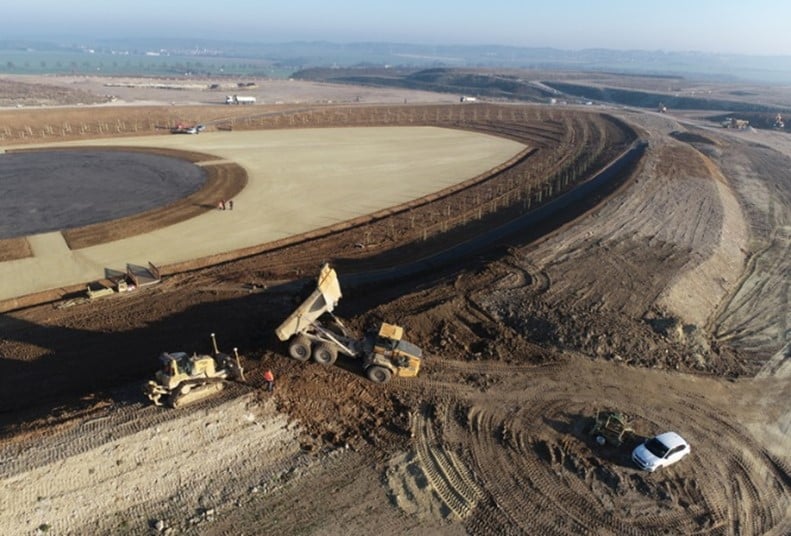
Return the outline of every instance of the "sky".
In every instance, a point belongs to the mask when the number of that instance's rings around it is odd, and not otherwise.
[[[0,40],[11,38],[83,37],[87,39],[121,37],[168,37],[274,43],[291,41],[388,42],[440,45],[502,45],[557,48],[567,50],[598,48],[630,50],[692,51],[760,55],[791,55],[791,0],[665,0],[659,3],[642,0],[432,0],[285,0],[19,0],[5,2],[0,17]]]

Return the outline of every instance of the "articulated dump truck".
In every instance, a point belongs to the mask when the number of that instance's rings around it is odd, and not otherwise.
[[[378,329],[367,333],[361,338],[355,338],[332,312],[342,296],[337,273],[328,265],[324,265],[317,280],[316,288],[300,306],[275,330],[280,341],[288,343],[288,353],[294,360],[305,361],[312,357],[315,362],[326,365],[333,364],[340,353],[350,357],[360,359],[367,377],[374,382],[381,383],[389,381],[392,376],[413,377],[419,373],[423,350],[403,339],[403,327],[383,322]]]

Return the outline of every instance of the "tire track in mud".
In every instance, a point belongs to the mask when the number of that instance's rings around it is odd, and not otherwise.
[[[787,229],[775,228],[768,243],[748,260],[747,267],[738,285],[721,307],[721,313],[716,319],[714,327],[715,335],[719,341],[729,341],[738,340],[739,346],[757,348],[781,345],[791,339],[788,335],[789,314],[784,312],[789,311],[791,268],[791,227]],[[766,309],[778,307],[777,323],[760,323],[755,321],[766,317]]]
[[[534,261],[552,273],[553,277],[558,283],[550,292],[555,300],[562,300],[570,285],[575,292],[586,285],[579,284],[579,277],[587,282],[587,295],[583,301],[595,303],[604,295],[611,294],[611,281],[639,281],[639,285],[649,285],[649,290],[640,294],[646,296],[642,303],[631,304],[631,292],[614,307],[625,309],[634,315],[641,315],[655,298],[672,283],[672,279],[685,264],[691,262],[691,254],[710,247],[720,226],[708,229],[695,222],[701,218],[710,219],[717,216],[718,210],[710,201],[701,206],[700,199],[708,200],[717,193],[706,181],[687,179],[688,172],[677,177],[662,167],[661,162],[674,160],[670,147],[655,142],[644,158],[644,169],[637,173],[639,188],[645,192],[645,196],[615,196],[595,214],[570,228],[563,235],[563,251],[558,255],[557,244],[553,239],[540,246],[534,254]],[[608,266],[606,274],[592,274],[584,270],[592,263],[579,261],[580,257],[589,258],[595,257],[597,266]],[[660,278],[657,273],[646,274],[645,266],[655,264],[665,266]],[[612,221],[618,221],[618,231],[613,232]]]
[[[448,524],[406,515],[396,508],[382,508],[393,500],[381,485],[378,469],[371,466],[371,459],[377,457],[370,447],[359,451],[341,449],[330,452],[319,461],[280,478],[278,484],[267,492],[243,497],[236,503],[236,507],[227,511],[213,523],[188,529],[184,534],[206,535],[275,534],[441,534]],[[239,527],[248,527],[245,532]]]
[[[734,284],[710,320],[710,328],[715,338],[747,354],[756,369],[787,343],[788,309],[789,291],[786,285],[791,275],[791,263],[789,255],[789,230],[791,223],[791,199],[788,145],[779,141],[785,138],[759,133],[758,138],[749,144],[730,136],[718,136],[722,149],[706,153],[720,167],[739,202],[750,233],[750,241],[744,247],[747,257],[739,279]]]
[[[43,522],[59,533],[82,533],[89,522],[94,533],[145,533],[149,519],[167,519],[170,523],[188,517],[198,509],[210,509],[233,500],[250,487],[269,484],[274,478],[307,463],[294,438],[298,431],[295,425],[287,423],[285,417],[252,402],[250,395],[215,403],[213,408],[200,405],[188,412],[155,408],[153,416],[136,407],[143,417],[118,423],[124,433],[117,437],[112,426],[114,416],[93,418],[61,434],[56,432],[41,446],[30,444],[16,454],[21,464],[13,474],[6,467],[0,477],[0,523],[9,534],[30,533]],[[137,431],[126,434],[125,424]]]
[[[493,526],[501,533],[592,534],[682,534],[697,532],[738,536],[779,533],[790,528],[787,513],[791,507],[791,490],[789,469],[755,443],[753,437],[733,423],[728,412],[708,403],[705,391],[680,390],[655,399],[656,392],[594,382],[587,387],[578,380],[562,386],[572,365],[555,364],[545,367],[517,367],[496,363],[445,362],[433,370],[432,386],[473,369],[501,377],[483,391],[457,390],[455,394],[443,391],[432,415],[427,413],[415,427],[416,443],[429,445],[441,435],[446,452],[451,444],[459,460],[453,467],[464,464],[479,493],[478,506],[464,518],[469,533],[488,533]],[[632,416],[637,432],[647,435],[677,429],[692,443],[692,454],[676,465],[653,473],[639,471],[628,458],[632,448],[598,447],[586,433],[594,410],[603,400]],[[453,468],[446,468],[430,478],[439,481],[440,496],[454,495],[454,490],[465,489],[455,474]],[[451,509],[465,507],[457,500],[449,499]],[[435,462],[420,456],[423,467]]]
[[[412,428],[418,459],[429,481],[446,506],[461,519],[466,518],[476,506],[483,494],[475,481],[475,477],[456,456],[453,451],[448,449],[445,442],[437,440],[433,427],[433,419],[425,415],[420,415],[414,419]],[[446,414],[442,421],[448,420]]]

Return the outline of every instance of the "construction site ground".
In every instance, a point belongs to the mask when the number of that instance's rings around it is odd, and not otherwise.
[[[422,257],[480,234],[524,200],[472,221],[452,217],[461,205],[483,210],[486,187],[498,192],[507,182],[473,186],[421,206],[332,233],[211,266],[172,272],[156,287],[66,308],[45,304],[5,313],[0,318],[0,425],[0,525],[10,534],[266,534],[757,534],[783,535],[791,532],[791,368],[788,361],[791,203],[791,140],[779,131],[729,132],[683,116],[614,109],[605,111],[627,122],[649,146],[620,188],[594,203],[576,203],[535,229],[525,229],[459,262],[380,285],[351,285],[336,311],[357,332],[378,319],[399,323],[426,354],[420,377],[378,385],[365,380],[356,361],[340,359],[334,368],[294,362],[273,336],[274,327],[290,313],[303,286],[327,260],[342,274],[365,274]],[[555,145],[585,144],[606,136],[606,146],[623,146],[630,140],[612,123],[574,109],[470,108],[377,112],[375,116],[448,125],[452,121],[538,147],[535,163]],[[178,410],[157,409],[142,399],[139,385],[151,377],[163,350],[206,351],[206,335],[216,332],[223,350],[236,345],[244,356],[249,383],[229,385],[221,396]],[[675,466],[653,473],[637,470],[628,455],[638,440],[669,429],[688,439],[693,453]],[[638,435],[621,448],[599,447],[587,433],[597,409],[614,408],[631,416]],[[73,109],[44,109],[23,118],[16,110],[1,113],[6,140],[48,130],[29,125],[76,124]],[[348,127],[353,115],[319,110],[317,123]],[[133,122],[143,112],[132,107],[113,110],[119,121]],[[261,389],[266,368],[278,376],[274,394]],[[578,133],[569,139],[558,125]]]

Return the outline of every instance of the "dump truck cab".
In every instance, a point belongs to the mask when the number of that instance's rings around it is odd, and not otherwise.
[[[388,380],[387,374],[380,371],[369,371],[373,367],[382,367],[388,370],[391,376],[404,377],[415,377],[419,372],[422,359],[422,350],[415,345],[402,339],[404,330],[401,326],[387,323],[382,323],[378,331],[372,332],[366,336],[364,346],[364,361],[363,366],[369,378],[380,383]]]

